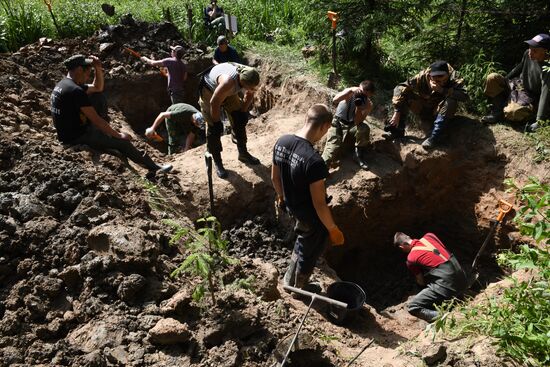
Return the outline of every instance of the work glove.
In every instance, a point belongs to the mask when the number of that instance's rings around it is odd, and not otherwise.
[[[278,196],[275,203],[277,208],[281,211],[285,212],[287,211],[286,202],[285,203],[284,197]]]
[[[330,241],[333,246],[340,246],[344,244],[344,236],[340,229],[336,226],[335,226],[329,229],[329,237]]]
[[[155,130],[151,127],[150,127],[145,130],[145,135],[148,137],[150,137],[154,135],[155,134]]]

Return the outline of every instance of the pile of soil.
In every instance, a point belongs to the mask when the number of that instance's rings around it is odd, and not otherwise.
[[[185,43],[172,24],[144,24],[128,17],[120,24],[106,28],[90,38],[58,41],[42,40],[0,60],[0,108],[5,112],[0,119],[0,365],[158,366],[175,365],[219,366],[271,366],[282,341],[295,331],[308,305],[284,293],[277,284],[292,247],[292,220],[280,217],[276,222],[270,178],[271,149],[276,138],[301,126],[304,112],[312,103],[326,101],[333,92],[303,76],[285,78],[285,68],[249,55],[250,62],[261,69],[262,82],[255,105],[259,116],[248,123],[249,150],[263,162],[251,168],[236,160],[237,150],[228,137],[223,138],[225,165],[231,173],[227,181],[214,178],[214,212],[226,229],[222,237],[230,241],[230,255],[241,260],[221,274],[225,284],[240,283],[241,287],[228,287],[216,294],[217,304],[212,306],[208,295],[199,303],[192,299],[193,288],[200,280],[187,275],[174,278],[169,275],[188,254],[180,247],[169,245],[172,230],[162,219],[172,219],[189,226],[208,209],[209,197],[202,147],[169,157],[145,142],[140,134],[149,117],[135,117],[142,100],[136,99],[139,92],[163,95],[144,107],[151,116],[160,113],[167,103],[162,76],[123,51],[124,44],[160,59],[174,43],[185,45],[191,74],[189,89],[196,85],[196,72],[211,61],[202,50]],[[408,315],[403,304],[414,291],[401,257],[386,245],[396,229],[416,235],[428,230],[437,231],[459,256],[467,260],[473,255],[494,213],[493,196],[502,192],[502,178],[522,171],[525,176],[548,172],[548,165],[526,165],[532,152],[522,143],[509,145],[510,140],[522,137],[512,129],[490,129],[465,118],[446,146],[427,154],[414,141],[422,133],[417,131],[407,144],[384,142],[380,122],[371,122],[373,148],[369,156],[370,172],[360,171],[347,156],[328,182],[334,214],[346,237],[346,247],[329,249],[314,275],[323,287],[342,278],[360,283],[367,292],[367,305],[358,312],[352,324],[337,326],[327,322],[325,305],[315,304],[304,326],[302,349],[293,356],[292,365],[344,365],[374,338],[376,342],[356,360],[358,365],[396,366],[420,364],[419,355],[398,347],[420,333],[426,324]],[[143,170],[116,157],[81,146],[67,148],[58,142],[49,114],[49,93],[64,73],[61,62],[74,53],[100,54],[106,69],[112,126],[132,133],[135,146],[150,153],[156,161],[174,163],[175,173],[159,176],[154,183],[143,180]],[[509,245],[513,226],[503,226],[494,245]],[[463,350],[450,348],[440,365],[452,366]],[[472,352],[471,362],[486,367],[494,365]],[[131,86],[157,84],[146,91]],[[480,351],[484,356],[495,352],[489,349]]]

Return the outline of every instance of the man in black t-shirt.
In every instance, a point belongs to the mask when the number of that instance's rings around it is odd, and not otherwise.
[[[305,125],[293,135],[285,135],[278,139],[273,150],[272,182],[278,197],[277,201],[279,206],[286,206],[296,220],[295,230],[297,237],[288,269],[284,277],[284,284],[301,288],[307,285],[317,260],[323,251],[328,235],[333,245],[342,245],[344,241],[344,236],[335,223],[326,201],[325,179],[328,175],[328,168],[319,153],[313,148],[313,144],[321,139],[327,132],[331,125],[332,115],[327,106],[318,104],[311,107],[308,111]]]
[[[64,143],[73,145],[84,144],[96,149],[115,149],[134,162],[147,168],[149,177],[158,171],[169,172],[173,166],[167,165],[161,167],[154,163],[149,156],[138,151],[130,141],[132,137],[125,133],[120,133],[115,130],[101,117],[93,106],[89,98],[90,94],[102,92],[104,85],[103,70],[100,60],[93,56],[86,58],[82,55],[74,55],[63,62],[68,71],[67,76],[56,85],[51,95],[51,110],[52,116],[59,140]],[[92,84],[85,84],[90,77],[92,67],[94,71],[94,79]]]

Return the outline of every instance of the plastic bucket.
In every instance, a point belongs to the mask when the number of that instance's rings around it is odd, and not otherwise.
[[[328,314],[328,319],[335,324],[340,325],[344,324],[352,319],[362,307],[366,300],[366,295],[362,288],[354,282],[339,281],[331,284],[327,289],[327,297],[349,304],[348,307],[344,309],[333,305],[329,305]]]

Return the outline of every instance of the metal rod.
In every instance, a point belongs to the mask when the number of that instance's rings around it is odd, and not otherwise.
[[[350,361],[346,367],[350,367],[358,358],[374,341],[374,339],[372,339],[354,358]]]
[[[214,194],[213,190],[212,173],[212,160],[213,158],[210,152],[206,151],[205,154],[205,160],[207,169],[208,183],[209,194],[210,212],[211,215],[214,215]]]
[[[283,360],[280,366],[280,367],[284,367],[284,366],[289,355],[290,354],[296,340],[309,313],[313,304],[316,299],[317,298],[315,294],[313,296],[306,312],[302,319],[298,329],[297,330],[291,342]]]
[[[302,289],[286,285],[282,286],[286,290],[300,294],[306,296],[312,297],[336,306],[343,308],[347,308],[349,304],[327,297],[318,295],[318,294],[306,291]]]

